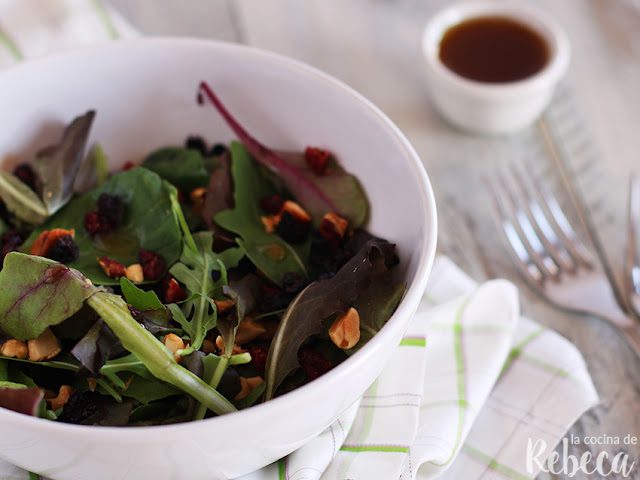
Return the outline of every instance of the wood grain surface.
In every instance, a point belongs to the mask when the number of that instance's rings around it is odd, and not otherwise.
[[[112,4],[145,34],[202,36],[244,43],[282,53],[311,64],[346,82],[374,102],[397,124],[416,149],[424,163],[436,193],[440,216],[439,247],[478,280],[502,276],[521,286],[522,313],[554,329],[574,342],[584,355],[602,402],[578,420],[566,438],[622,439],[629,434],[640,437],[640,362],[615,329],[599,319],[562,312],[549,306],[524,285],[510,261],[498,232],[482,178],[504,164],[525,165],[535,169],[559,196],[565,191],[559,175],[558,162],[566,169],[584,207],[592,217],[617,282],[621,280],[628,176],[640,162],[640,5],[632,0],[546,0],[530,1],[554,16],[566,29],[573,49],[570,71],[541,122],[514,136],[499,138],[478,137],[457,131],[444,123],[434,111],[424,77],[420,46],[421,31],[430,14],[451,2],[444,0],[197,0],[112,0]],[[570,445],[571,454],[608,452],[610,460],[617,452],[625,452],[637,464],[629,478],[640,479],[640,445],[585,445],[583,440],[580,445]],[[565,194],[561,199],[572,220],[578,221]],[[566,476],[541,473],[537,479],[567,478]]]

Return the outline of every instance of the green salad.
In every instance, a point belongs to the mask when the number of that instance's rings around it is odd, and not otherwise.
[[[360,349],[387,321],[404,295],[405,285],[394,281],[392,271],[399,262],[392,244],[365,231],[370,206],[359,180],[342,168],[328,149],[310,146],[300,153],[278,153],[261,144],[240,125],[205,82],[198,89],[198,102],[213,105],[238,137],[229,144],[212,143],[186,132],[183,146],[161,146],[141,161],[113,171],[100,145],[86,145],[97,112],[87,112],[70,121],[57,144],[44,147],[32,160],[18,164],[11,173],[0,170],[0,407],[57,421],[88,425],[154,425],[197,420],[246,408],[281,395],[319,377]]]

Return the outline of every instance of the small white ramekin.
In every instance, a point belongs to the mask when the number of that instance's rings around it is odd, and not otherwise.
[[[557,23],[543,12],[525,4],[508,1],[480,1],[453,5],[435,14],[427,23],[422,36],[422,48],[426,61],[428,81],[434,105],[444,118],[461,129],[481,134],[500,135],[514,133],[533,123],[541,114],[549,103],[558,82],[566,72],[569,62],[570,48],[567,36]],[[542,70],[523,80],[501,83],[487,83],[467,79],[452,71],[441,62],[439,54],[441,40],[448,29],[466,20],[487,16],[500,16],[520,22],[539,33],[549,46],[549,60]]]

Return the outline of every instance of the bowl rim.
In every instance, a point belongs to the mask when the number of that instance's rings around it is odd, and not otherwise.
[[[494,0],[472,0],[449,5],[436,12],[425,24],[421,40],[421,49],[429,70],[445,82],[474,96],[495,99],[508,98],[546,89],[555,84],[566,72],[570,59],[570,45],[568,36],[555,19],[542,10],[531,5],[517,2],[513,0],[502,1]],[[539,34],[545,39],[550,50],[550,59],[542,69],[533,75],[517,81],[497,83],[481,82],[466,78],[449,69],[439,60],[439,46],[445,32],[450,28],[467,20],[489,16],[504,17],[524,24]]]
[[[41,68],[48,63],[91,54],[98,55],[115,51],[119,49],[176,47],[185,48],[196,47],[239,51],[246,55],[263,57],[317,78],[340,90],[367,109],[379,120],[400,145],[419,186],[422,203],[426,211],[425,229],[426,235],[421,239],[420,252],[415,273],[399,306],[386,324],[394,324],[402,321],[401,317],[412,315],[424,292],[435,256],[437,236],[437,215],[435,197],[428,175],[416,151],[398,127],[374,104],[347,84],[315,67],[290,57],[257,47],[220,40],[173,36],[149,36],[135,38],[119,39],[70,49],[23,62],[9,67],[0,72],[0,79],[14,75],[19,75],[25,70]],[[26,415],[0,407],[0,416],[3,422],[26,425],[58,434],[70,434],[87,438],[97,436],[105,440],[114,439],[126,432],[128,442],[133,442],[154,432],[165,434],[178,434],[187,429],[193,428],[194,423],[217,424],[235,421],[236,416],[263,416],[263,412],[275,409],[294,408],[299,401],[298,396],[321,397],[335,378],[353,372],[357,363],[346,360],[322,376],[288,393],[261,404],[239,411],[198,421],[161,425],[126,427],[118,426],[92,426],[63,423]],[[384,327],[355,354],[354,358],[365,354],[392,336],[392,330]]]

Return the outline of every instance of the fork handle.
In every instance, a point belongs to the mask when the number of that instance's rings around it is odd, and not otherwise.
[[[623,334],[630,345],[634,350],[640,358],[640,324],[634,324],[632,325],[628,325],[621,328],[620,329]]]

